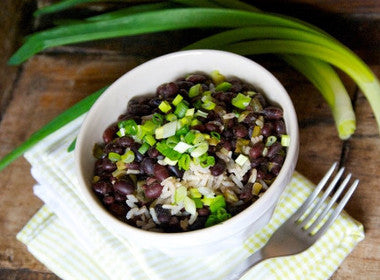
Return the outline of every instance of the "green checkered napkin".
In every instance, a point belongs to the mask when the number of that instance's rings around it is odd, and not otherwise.
[[[314,186],[306,178],[296,172],[281,198],[270,223],[248,239],[240,246],[208,256],[190,255],[183,257],[171,257],[155,250],[142,249],[129,242],[127,237],[122,237],[111,234],[109,230],[101,225],[91,213],[78,193],[74,167],[73,153],[68,153],[67,148],[75,137],[83,120],[82,116],[42,141],[25,155],[32,166],[32,173],[39,184],[34,187],[35,194],[46,203],[25,226],[16,237],[27,246],[29,251],[52,271],[64,279],[129,279],[133,280],[160,279],[168,280],[173,279],[222,279],[237,264],[264,245],[272,233],[297,209],[312,190]],[[245,275],[243,279],[328,279],[344,259],[364,237],[363,226],[343,212],[333,225],[319,241],[306,251],[298,255],[268,260],[258,265]]]

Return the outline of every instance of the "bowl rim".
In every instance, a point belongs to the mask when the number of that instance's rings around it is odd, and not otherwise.
[[[160,56],[143,63],[125,73],[110,85],[101,96],[97,99],[88,112],[81,126],[77,139],[75,153],[75,166],[79,183],[79,187],[80,191],[91,211],[100,221],[107,224],[111,223],[114,228],[125,233],[138,234],[143,238],[152,238],[164,242],[177,240],[183,240],[183,238],[197,238],[201,239],[210,235],[217,236],[221,229],[226,228],[233,229],[232,232],[239,232],[245,226],[239,226],[240,220],[248,220],[254,209],[260,207],[265,210],[258,215],[257,219],[272,206],[270,198],[282,187],[282,192],[285,187],[279,184],[288,177],[287,171],[293,172],[298,157],[299,143],[299,136],[297,116],[292,102],[289,95],[283,86],[271,72],[256,62],[243,56],[229,52],[217,50],[198,49],[194,50],[179,51]],[[258,200],[242,211],[229,219],[219,224],[210,227],[192,231],[171,233],[156,232],[144,230],[130,225],[119,220],[110,213],[101,205],[95,202],[94,199],[82,173],[81,160],[83,138],[91,116],[102,103],[106,100],[108,96],[118,85],[125,76],[133,74],[153,64],[160,63],[165,63],[165,60],[185,56],[194,57],[212,55],[229,56],[234,59],[247,62],[251,64],[269,77],[274,82],[276,87],[281,91],[285,98],[285,103],[281,101],[281,107],[286,109],[291,126],[287,127],[288,133],[292,135],[291,140],[284,163],[278,175],[273,183]]]

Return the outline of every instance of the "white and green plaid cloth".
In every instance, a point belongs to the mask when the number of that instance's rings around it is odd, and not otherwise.
[[[142,249],[129,242],[127,236],[122,237],[114,235],[98,222],[82,200],[77,189],[77,180],[75,174],[73,153],[68,153],[67,148],[75,137],[82,122],[82,116],[43,140],[25,155],[32,166],[32,173],[39,184],[34,187],[35,194],[46,203],[25,226],[16,237],[26,245],[31,253],[62,279],[123,279],[138,280],[161,279],[165,280],[200,279],[222,279],[233,267],[265,244],[272,232],[297,209],[313,188],[313,184],[297,172],[282,196],[270,223],[247,240],[241,246],[207,256],[192,255],[177,257],[170,257],[158,251]],[[364,237],[363,226],[343,212],[321,239],[308,250],[298,255],[268,260],[258,265],[245,275],[243,279],[328,279],[344,259]]]

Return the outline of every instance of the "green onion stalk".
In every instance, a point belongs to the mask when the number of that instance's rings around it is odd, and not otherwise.
[[[221,1],[202,1],[202,7],[175,8],[179,5],[196,6],[200,1],[178,0],[168,4],[146,4],[117,11],[86,19],[78,23],[60,26],[33,34],[28,36],[24,44],[9,60],[9,64],[18,65],[40,51],[51,47],[101,39],[138,35],[157,32],[190,28],[222,28],[233,29],[206,39],[188,47],[218,48],[238,53],[244,55],[268,53],[274,53],[279,55],[308,78],[321,91],[327,102],[332,108],[334,117],[336,121],[340,137],[344,139],[350,136],[355,128],[355,121],[347,93],[333,69],[327,63],[331,64],[341,69],[351,76],[361,89],[372,107],[378,124],[380,125],[380,85],[378,80],[365,63],[348,49],[326,33],[309,24],[293,18],[283,16],[264,13],[245,3],[231,0]],[[0,161],[0,170],[43,138],[78,116],[88,110],[101,92],[97,92],[79,103],[55,119]],[[65,9],[76,4],[95,1],[66,0],[61,2],[67,5],[50,10],[46,7],[45,12],[40,10],[39,14],[53,12]],[[248,30],[250,35],[244,38],[243,32]],[[225,6],[228,8],[215,8],[220,6]]]

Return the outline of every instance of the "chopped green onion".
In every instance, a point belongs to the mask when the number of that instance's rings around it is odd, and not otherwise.
[[[185,186],[181,186],[175,189],[174,200],[176,204],[177,202],[177,204],[183,201],[187,195],[187,188]]]
[[[171,108],[170,104],[166,101],[162,101],[158,107],[163,113],[166,113],[170,111],[171,109]]]
[[[174,135],[174,136],[169,137],[166,141],[167,146],[171,148],[174,148],[180,140],[178,136]]]
[[[217,104],[212,101],[208,100],[206,102],[202,104],[202,108],[206,109],[207,110],[213,110],[215,107],[216,105]]]
[[[148,150],[150,146],[149,145],[148,143],[143,143],[139,149],[138,148],[138,152],[142,153],[140,154],[145,154]]]
[[[174,99],[172,102],[173,105],[176,106],[183,100],[183,98],[179,93]]]
[[[172,160],[168,157],[165,157],[163,161],[167,164],[173,166],[177,164],[178,160]]]
[[[144,137],[146,133],[145,132],[143,128],[142,129],[142,125],[138,125],[137,128],[137,133],[134,138],[136,140],[139,142],[141,142],[141,141]]]
[[[196,205],[194,201],[190,198],[186,196],[184,199],[184,207],[186,211],[187,212],[191,214],[192,215],[194,215],[196,212]]]
[[[119,131],[121,132],[122,136],[127,135],[136,135],[137,133],[137,128],[138,130],[137,124],[135,121],[135,120],[130,119],[128,120],[124,120],[118,123]]]
[[[198,116],[202,117],[207,118],[208,114],[208,112],[200,111],[202,110],[197,110],[197,112],[195,114],[196,118]]]
[[[152,121],[154,120],[147,120],[142,126],[141,124],[141,128],[145,134],[154,134],[155,130],[157,127],[157,125]]]
[[[213,131],[210,133],[211,137],[216,138],[218,140],[222,139],[221,138],[221,135],[218,133],[214,131]]]
[[[152,146],[156,143],[156,139],[151,135],[147,135],[144,137],[144,141],[150,145],[151,146]]]
[[[189,131],[189,125],[185,125],[183,126],[179,129],[176,131],[176,135],[178,136],[187,134]]]
[[[156,144],[156,148],[163,156],[167,157],[172,160],[178,160],[180,159],[182,155],[179,153],[175,151],[171,148],[164,142],[159,142]]]
[[[202,105],[202,101],[199,99],[197,100],[193,103],[193,105],[195,109],[200,109]]]
[[[189,155],[187,154],[183,154],[178,161],[178,167],[182,170],[188,170],[190,166],[190,163],[191,159]]]
[[[174,114],[178,116],[178,118],[182,118],[184,117],[186,113],[189,108],[184,102],[180,102],[177,106],[174,112]]]
[[[192,118],[190,117],[185,117],[181,119],[180,118],[179,123],[180,127],[191,124]]]
[[[210,75],[214,84],[217,85],[225,81],[225,79],[224,75],[223,75],[217,70],[215,70],[211,72]]]
[[[277,140],[276,136],[271,135],[271,136],[268,137],[265,145],[266,146],[268,147],[275,143]]]
[[[223,195],[218,195],[214,198],[213,198],[209,206],[211,212],[214,213],[221,208],[224,208],[226,205],[226,203]]]
[[[193,117],[194,116],[195,108],[190,108],[192,109],[188,109],[186,112],[185,116],[188,117]]]
[[[193,86],[189,89],[189,93],[188,94],[190,98],[192,98],[199,95],[201,92],[201,88],[202,90],[201,84],[197,83],[199,84],[197,84]]]
[[[232,99],[232,105],[240,109],[245,109],[250,103],[251,99],[250,97],[245,95],[241,93],[238,93],[238,95]]]
[[[203,142],[199,144],[195,149],[191,151],[191,156],[195,158],[197,158],[204,154],[208,151],[209,146],[207,142]]]
[[[155,113],[154,115],[153,113],[152,119],[153,123],[157,125],[161,125],[162,124],[164,119],[163,115],[159,114],[160,113]]]
[[[212,213],[207,219],[205,225],[205,227],[209,227],[215,225],[224,221],[230,218],[231,216],[231,214],[227,212],[225,208],[220,208],[215,212],[217,213]]]
[[[201,198],[202,196],[202,195],[197,188],[190,188],[189,190],[191,198]]]
[[[200,165],[205,168],[206,167],[207,167],[215,165],[215,158],[212,156],[206,156],[204,160],[203,158],[200,162]],[[205,155],[207,155],[206,153]]]
[[[201,121],[200,121],[197,119],[193,119],[191,123],[191,125],[192,127],[197,125],[202,124]]]
[[[195,138],[195,133],[194,133],[191,131],[190,131],[185,135],[184,139],[187,144],[192,144]]]
[[[232,84],[228,82],[223,82],[221,83],[215,87],[215,91],[222,91],[224,92],[228,90],[232,87]]]
[[[283,134],[285,135],[281,135],[281,145],[285,147],[288,147],[290,143],[290,136],[288,135]]]
[[[238,154],[240,155],[236,158],[235,162],[241,166],[243,166],[249,159],[248,157],[242,154]]]
[[[203,134],[201,133],[196,133],[194,138],[193,143],[195,145],[199,144],[205,141],[205,138]]]
[[[121,160],[125,163],[130,163],[134,161],[135,157],[135,155],[133,151],[129,149],[127,149],[125,153],[121,156]]]
[[[181,141],[176,144],[176,145],[173,149],[176,151],[180,153],[184,153],[185,152],[189,149],[193,147],[193,146]]]
[[[112,161],[113,162],[115,162],[121,159],[120,158],[121,156],[119,154],[112,152],[111,151],[108,155],[108,159]]]
[[[160,139],[167,138],[171,136],[175,135],[177,127],[177,121],[171,121],[173,122],[166,123],[166,124],[162,126],[157,128],[155,131],[156,139]]]
[[[203,204],[201,200],[201,198],[191,198],[194,202],[197,209],[203,208]]]
[[[166,115],[166,120],[170,122],[173,121],[177,120],[177,116],[173,113],[170,113]]]

